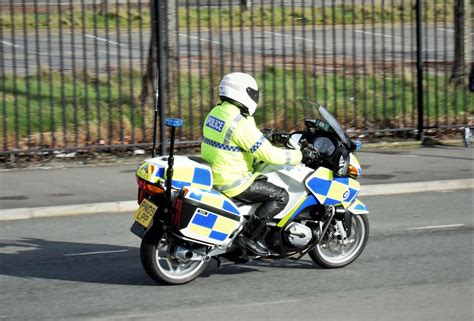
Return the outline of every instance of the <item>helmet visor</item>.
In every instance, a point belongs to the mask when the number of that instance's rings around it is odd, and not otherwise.
[[[246,90],[247,93],[252,100],[257,104],[258,104],[259,98],[259,93],[258,89],[256,90],[250,87],[247,87]]]

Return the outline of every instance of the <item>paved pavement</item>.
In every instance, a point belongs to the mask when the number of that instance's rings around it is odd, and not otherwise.
[[[132,211],[137,207],[136,200],[137,190],[134,173],[139,162],[137,158],[136,163],[131,160],[131,164],[100,166],[78,166],[74,167],[0,170],[0,220],[50,216]],[[363,175],[359,178],[362,186],[361,196],[394,194],[395,193],[406,193],[473,188],[474,156],[474,148],[438,146],[407,149],[384,149],[359,152],[359,156],[363,169]]]

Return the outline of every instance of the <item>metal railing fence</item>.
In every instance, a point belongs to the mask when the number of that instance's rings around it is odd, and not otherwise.
[[[417,73],[417,32],[421,32],[423,83],[423,127],[441,129],[472,125],[474,110],[474,95],[469,89],[469,77],[472,73],[472,8],[467,0],[422,0],[422,28],[416,29],[416,0],[275,0],[233,1],[211,0],[196,1],[186,0],[159,1],[151,0],[19,0],[0,0],[0,75],[0,150],[5,154],[23,152],[50,152],[63,149],[85,149],[146,147],[151,146],[154,102],[157,85],[157,37],[153,33],[153,5],[160,4],[166,11],[166,20],[155,23],[166,28],[166,85],[158,91],[167,92],[163,115],[185,119],[185,125],[179,133],[180,142],[199,141],[204,116],[218,102],[217,87],[221,77],[228,72],[239,71],[250,73],[257,79],[261,90],[261,101],[255,117],[260,127],[273,127],[289,130],[298,128],[306,112],[297,102],[300,98],[312,99],[328,107],[346,127],[358,134],[376,133],[412,135],[418,128]]]

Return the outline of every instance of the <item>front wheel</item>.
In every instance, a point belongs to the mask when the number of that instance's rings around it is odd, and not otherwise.
[[[344,242],[337,236],[325,238],[310,251],[309,254],[313,261],[320,266],[326,268],[338,268],[346,266],[356,260],[363,251],[367,243],[369,236],[369,222],[366,215],[352,215],[352,231],[346,242]]]
[[[172,241],[165,232],[160,231],[155,234],[149,235],[148,233],[142,240],[140,251],[142,264],[147,274],[156,281],[162,284],[183,284],[191,281],[198,277],[206,268],[209,262],[204,261],[196,261],[180,262],[172,257]]]

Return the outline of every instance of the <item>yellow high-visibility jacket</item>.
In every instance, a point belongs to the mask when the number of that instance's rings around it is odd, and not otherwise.
[[[284,165],[283,164],[295,165],[301,162],[302,156],[300,150],[287,150],[275,147],[268,141],[256,126],[254,118],[250,116],[242,116],[239,108],[228,102],[223,102],[212,109],[205,121],[203,127],[203,138],[201,146],[201,157],[210,164],[212,169],[214,186],[229,197],[236,196],[248,188],[260,173],[253,171],[253,162],[254,158],[270,164]]]

